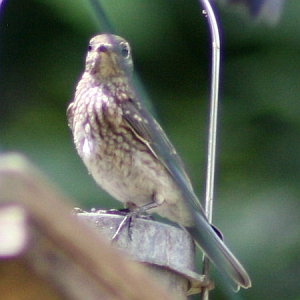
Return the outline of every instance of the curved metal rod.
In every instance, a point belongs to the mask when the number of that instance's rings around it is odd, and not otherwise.
[[[208,134],[207,157],[206,175],[205,196],[204,211],[210,223],[212,222],[213,203],[215,179],[216,156],[217,138],[218,105],[219,91],[220,57],[220,38],[218,25],[215,14],[209,0],[200,0],[200,3],[204,9],[203,13],[207,16],[210,29],[212,46],[212,59],[211,82],[210,107],[209,130]],[[204,255],[203,262],[203,274],[208,276],[209,272],[209,259]],[[208,288],[203,288],[201,295],[201,300],[209,300],[209,292]]]

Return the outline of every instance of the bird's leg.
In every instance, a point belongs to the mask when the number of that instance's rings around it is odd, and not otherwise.
[[[126,226],[128,231],[128,235],[131,241],[132,239],[132,234],[131,230],[134,219],[141,216],[147,211],[154,208],[157,208],[160,204],[154,201],[140,207],[138,207],[134,204],[129,202],[125,204],[128,207],[123,210],[127,212],[125,216],[121,222],[112,238],[112,241],[116,240],[116,239],[123,228]],[[147,215],[148,216],[142,216],[147,219],[152,219],[152,217]]]

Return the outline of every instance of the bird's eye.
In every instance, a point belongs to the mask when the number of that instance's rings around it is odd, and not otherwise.
[[[121,55],[125,58],[127,58],[129,54],[129,49],[124,45],[122,49],[121,50]]]
[[[88,51],[89,53],[92,49],[92,46],[90,44],[88,47]]]
[[[97,51],[100,52],[107,52],[107,47],[103,45],[102,45],[98,47]]]

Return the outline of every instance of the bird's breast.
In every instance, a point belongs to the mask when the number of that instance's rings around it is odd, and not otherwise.
[[[157,210],[158,213],[174,221],[185,220],[188,218],[186,208],[177,206],[182,206],[182,195],[175,183],[163,164],[157,158],[143,141],[137,136],[123,117],[123,113],[114,97],[110,96],[103,90],[98,88],[98,90],[92,89],[79,95],[76,100],[73,127],[74,140],[79,154],[83,160],[89,172],[100,186],[115,198],[122,202],[130,202],[140,206],[147,204],[153,201],[163,203]]]

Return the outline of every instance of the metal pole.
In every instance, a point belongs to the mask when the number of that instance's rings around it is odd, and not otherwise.
[[[204,207],[205,213],[210,223],[212,222],[213,202],[214,192],[215,176],[216,156],[217,134],[218,105],[219,87],[220,59],[220,38],[217,20],[209,0],[199,0],[204,8],[203,13],[207,16],[210,29],[212,46],[212,59],[211,82],[210,109],[209,130],[208,135],[207,158],[206,180],[205,191],[205,202]],[[205,255],[203,258],[203,275],[209,275],[209,260]],[[201,300],[209,300],[209,292],[208,288],[202,288]]]

